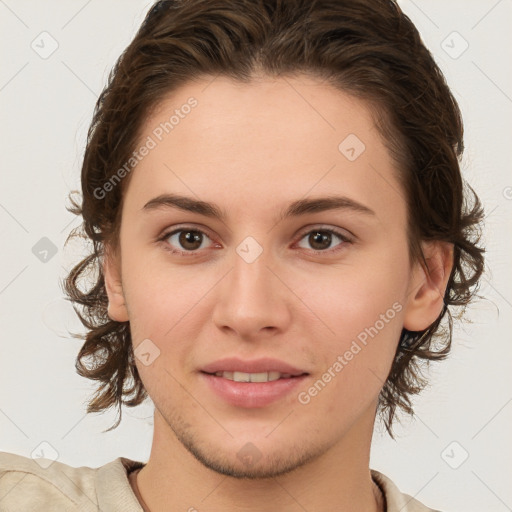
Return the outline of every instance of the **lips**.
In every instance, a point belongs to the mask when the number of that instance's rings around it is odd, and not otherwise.
[[[225,371],[223,372],[219,371],[214,374],[215,376],[230,380],[236,382],[270,382],[284,378],[292,378],[291,374],[282,374],[276,371],[264,372],[257,373],[231,372]]]
[[[262,358],[250,361],[237,358],[225,358],[206,365],[199,372],[201,380],[212,393],[234,407],[249,408],[260,408],[268,406],[277,401],[287,399],[307,378],[310,373],[283,361],[271,358]]]
[[[262,358],[250,361],[237,358],[225,358],[208,364],[201,369],[202,373],[215,374],[222,372],[227,372],[247,374],[261,374],[274,372],[273,375],[277,372],[282,376],[291,377],[295,377],[307,374],[309,373],[304,370],[293,366],[283,361],[271,358]]]

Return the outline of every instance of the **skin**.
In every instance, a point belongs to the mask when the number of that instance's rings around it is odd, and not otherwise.
[[[261,75],[245,86],[222,76],[190,82],[168,96],[148,118],[140,134],[143,141],[192,95],[199,103],[133,170],[124,198],[119,251],[111,249],[104,263],[110,318],[130,322],[134,348],[148,337],[161,353],[147,366],[136,360],[141,379],[155,405],[153,445],[148,463],[137,476],[140,493],[152,512],[165,510],[252,511],[270,510],[375,511],[384,507],[369,472],[369,454],[378,396],[390,369],[402,327],[415,331],[425,329],[439,316],[452,262],[452,246],[432,242],[423,246],[431,272],[409,261],[406,231],[406,205],[394,164],[376,128],[366,104],[322,82],[305,76],[273,79]],[[200,367],[229,355],[251,360],[267,356],[282,360],[310,373],[301,389],[263,408],[243,408],[228,404],[210,390],[199,376]],[[367,327],[371,326],[397,302],[402,308],[306,406],[297,400],[298,391],[308,390]],[[375,215],[346,210],[324,211],[278,221],[279,214],[294,200],[342,194],[374,210]],[[143,205],[161,193],[176,193],[216,204],[226,212],[226,222],[172,208],[143,212]],[[169,253],[164,247],[185,251],[178,234],[158,242],[158,237],[182,223],[187,228],[205,231],[192,257]],[[349,161],[337,147],[350,134],[356,134],[367,148],[355,161]],[[247,236],[253,237],[264,251],[250,264],[235,251]],[[350,243],[333,236],[323,246],[313,239],[315,228],[333,228],[353,237]],[[236,455],[250,441],[256,460],[251,464]]]

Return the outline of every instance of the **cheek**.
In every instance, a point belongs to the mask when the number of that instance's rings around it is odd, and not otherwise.
[[[130,326],[137,366],[142,380],[148,392],[164,398],[170,393],[174,400],[181,396],[179,382],[184,382],[184,374],[194,370],[198,360],[196,341],[202,338],[201,332],[212,313],[211,304],[207,299],[208,292],[218,280],[217,274],[210,271],[200,272],[191,272],[190,268],[186,270],[159,265],[145,265],[133,259],[126,261],[126,265],[132,265],[136,271],[126,273],[126,297],[130,311]],[[150,358],[139,357],[140,354],[149,352]]]
[[[399,262],[393,263],[390,257],[387,262],[382,258],[379,266],[361,265],[340,268],[336,270],[322,273],[318,272],[309,278],[308,285],[303,288],[304,301],[317,315],[315,326],[320,324],[326,345],[338,350],[343,349],[350,340],[358,339],[364,343],[371,330],[372,339],[378,335],[380,339],[394,339],[394,335],[401,332],[403,321],[402,312],[405,308],[405,292],[407,288],[407,278],[406,267]]]
[[[141,250],[129,252],[128,247],[126,253],[130,255],[123,259],[123,279],[126,300],[129,307],[131,328],[135,343],[141,338],[153,338],[161,340],[166,337],[171,336],[173,330],[180,326],[183,320],[194,313],[194,306],[200,302],[206,284],[200,276],[172,266],[161,256],[157,259],[150,260]]]
[[[397,301],[389,308],[383,310],[382,317],[369,314],[367,310],[357,310],[345,320],[338,323],[338,333],[335,339],[321,347],[323,367],[319,367],[319,371],[297,397],[300,407],[307,405],[316,410],[315,415],[321,417],[344,418],[342,424],[350,424],[375,402],[389,374],[401,330],[401,306]]]
[[[382,259],[381,266],[367,266],[365,272],[361,269],[342,269],[333,280],[332,274],[324,279],[315,274],[314,288],[310,288],[307,302],[313,311],[321,313],[310,328],[309,337],[317,337],[315,344],[320,354],[323,367],[312,388],[306,389],[301,403],[317,401],[317,406],[325,413],[351,414],[368,406],[378,395],[387,378],[394,356],[403,325],[404,297],[407,276],[405,272],[406,266],[400,263]]]

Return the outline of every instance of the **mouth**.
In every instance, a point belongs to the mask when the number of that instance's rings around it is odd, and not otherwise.
[[[267,407],[281,400],[290,400],[297,388],[304,385],[310,374],[283,361],[267,358],[251,361],[246,361],[235,358],[229,358],[209,364],[198,371],[205,386],[205,392],[211,393],[225,403],[238,408],[250,409]]]
[[[201,367],[199,373],[208,393],[211,392],[224,402],[236,407],[247,408],[259,408],[268,406],[280,400],[289,400],[293,393],[299,386],[303,386],[310,374],[303,369],[293,366],[285,360],[268,357],[250,360],[242,359],[238,357],[226,357]]]
[[[271,382],[284,379],[295,379],[309,374],[305,372],[297,374],[286,373],[282,373],[278,371],[272,371],[253,373],[249,373],[237,371],[219,371],[212,373],[202,371],[202,373],[240,383],[262,383]]]

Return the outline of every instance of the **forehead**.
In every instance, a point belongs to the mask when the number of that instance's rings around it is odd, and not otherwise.
[[[163,122],[170,121],[173,126],[168,134],[188,136],[192,131],[197,141],[204,142],[203,137],[221,136],[224,140],[229,129],[236,130],[243,127],[236,140],[240,143],[246,142],[249,137],[257,137],[258,142],[275,142],[275,137],[291,142],[304,138],[312,140],[325,137],[328,132],[336,139],[343,135],[344,131],[372,138],[368,142],[373,143],[373,136],[367,132],[375,128],[369,107],[365,102],[336,88],[324,81],[308,76],[272,78],[268,77],[256,77],[246,84],[223,76],[208,78],[204,77],[188,83],[166,96],[155,108],[143,126],[143,133],[152,133]],[[192,102],[196,103],[192,109],[187,106]],[[178,116],[171,120],[174,111]]]
[[[235,82],[219,75],[190,82],[169,94],[152,112],[142,127],[140,144],[152,139],[154,147],[136,166],[130,187],[138,205],[163,192],[187,193],[204,200],[250,206],[247,200],[265,199],[267,206],[272,202],[286,203],[309,194],[344,192],[357,196],[361,202],[371,202],[377,209],[390,201],[403,201],[392,160],[374,123],[371,110],[364,102],[317,79],[305,76],[273,78],[259,77],[248,83]]]

